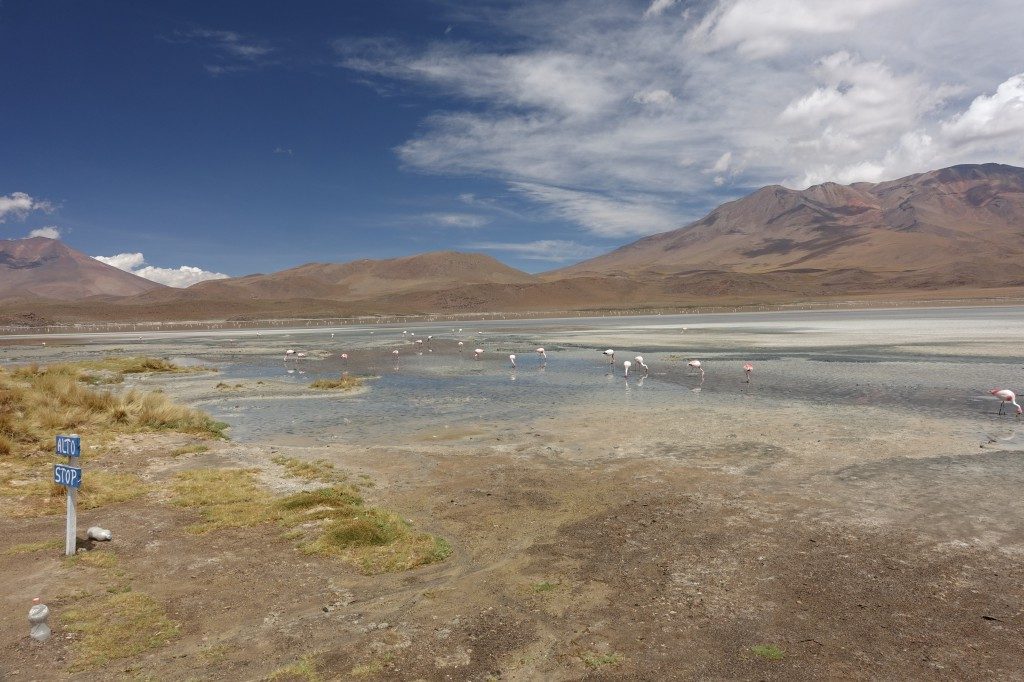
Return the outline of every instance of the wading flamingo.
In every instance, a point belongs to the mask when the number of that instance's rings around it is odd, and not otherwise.
[[[1012,390],[996,388],[991,390],[990,389],[990,394],[995,396],[1000,400],[1000,404],[998,414],[1004,414],[1004,410],[1006,403],[1010,403],[1015,407],[1017,416],[1022,415],[1022,408],[1016,401],[1016,395]]]
[[[624,374],[622,375],[626,378],[628,378],[629,371],[632,363],[627,360],[623,362]]]
[[[743,364],[743,370],[745,374],[746,378],[746,383],[750,383],[752,371],[753,371],[753,366],[750,362]]]
[[[516,367],[516,356],[515,354],[511,354],[510,353],[509,358],[511,365],[511,366],[514,370]]]
[[[610,364],[614,365],[614,357],[615,351],[612,349],[607,349],[603,351],[602,350],[602,354],[609,357],[610,361]]]
[[[460,341],[457,343],[458,349],[458,350],[461,354],[462,350],[463,352],[464,342]]]
[[[299,359],[303,359],[307,357],[307,354],[304,352],[296,352],[295,357]]]
[[[701,361],[695,359],[688,362],[688,366],[695,369],[699,370],[701,378],[703,379],[705,374]]]
[[[645,374],[649,373],[649,369],[647,365],[646,365],[642,356],[635,356],[634,360],[638,366],[643,368]]]
[[[475,349],[474,350],[474,359],[479,359],[480,355],[484,352],[483,349],[477,348]]]
[[[348,360],[349,357],[347,353],[342,353],[339,357],[343,360]]]
[[[292,349],[287,349],[285,352],[285,360],[287,360],[291,357],[295,355],[295,351]]]
[[[544,348],[542,347],[538,347],[535,351],[541,359],[546,361],[546,352]]]

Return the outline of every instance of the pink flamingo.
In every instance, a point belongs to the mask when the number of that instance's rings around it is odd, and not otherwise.
[[[347,353],[342,353],[339,357],[343,360],[348,360],[349,357]]]
[[[293,356],[295,355],[295,351],[292,349],[288,349],[285,351],[285,355],[284,359],[287,360]]]
[[[457,344],[458,348],[458,351],[461,353],[463,351],[464,343],[463,341],[459,341]]]
[[[511,365],[511,366],[514,370],[516,367],[516,356],[515,354],[511,354],[510,353],[509,358]]]
[[[688,366],[695,369],[699,370],[701,378],[703,379],[705,374],[701,361],[695,359],[688,362]]]
[[[632,364],[630,361],[627,360],[623,362],[624,374],[623,373],[624,378],[628,378],[629,371]]]
[[[546,353],[544,348],[542,347],[538,347],[535,351],[539,356],[542,360],[546,360]]]
[[[484,352],[483,349],[477,348],[475,349],[474,350],[474,359],[479,359],[483,352]]]
[[[751,374],[753,370],[753,365],[748,362],[743,365],[743,370],[746,376],[746,383],[750,383],[751,378]]]
[[[614,365],[614,357],[615,351],[612,349],[607,349],[603,351],[602,350],[602,354],[610,358],[610,364]]]
[[[633,359],[638,365],[643,368],[645,375],[649,373],[649,369],[647,365],[646,365],[642,356],[637,356]]]
[[[1022,408],[1016,401],[1016,395],[1012,390],[995,388],[988,391],[1000,400],[1000,405],[998,414],[1004,414],[1004,410],[1006,403],[1011,403],[1016,409],[1016,415],[1019,417],[1022,413]]]

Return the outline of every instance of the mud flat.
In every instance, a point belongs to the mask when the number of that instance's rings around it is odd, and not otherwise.
[[[217,375],[149,376],[126,380],[202,407],[231,425],[229,442],[171,434],[123,436],[93,464],[137,475],[147,486],[144,495],[82,512],[81,528],[97,523],[115,530],[114,542],[91,545],[70,561],[39,542],[60,538],[62,517],[3,518],[0,575],[6,584],[0,670],[11,679],[146,677],[161,679],[814,679],[1017,679],[1024,664],[1024,526],[1022,426],[1011,417],[1000,417],[984,389],[1018,379],[1023,359],[999,343],[995,330],[1022,326],[1021,311],[983,318],[933,314],[887,325],[884,314],[868,320],[824,316],[775,322],[684,317],[578,324],[543,322],[476,326],[459,334],[440,327],[383,330],[245,340],[234,351],[217,338],[138,341],[138,349],[217,367]],[[395,511],[413,531],[445,540],[451,553],[404,570],[378,570],[336,555],[304,551],[299,531],[273,519],[196,531],[204,509],[174,504],[175,482],[195,471],[250,471],[258,493],[273,501],[328,485],[352,486],[367,507]],[[67,613],[142,594],[167,623],[149,616],[150,645],[109,660],[85,658],[82,631],[68,628]],[[117,353],[117,345],[72,343],[58,348],[18,346],[1,350],[27,361]],[[29,642],[22,613],[37,594],[52,606],[56,638],[45,646]],[[372,377],[359,392],[319,396],[307,387],[316,378],[347,372]],[[626,380],[594,350],[614,344],[621,360],[642,352],[652,373]],[[315,355],[301,367],[283,362],[277,347],[300,344]],[[456,338],[487,350],[479,362],[457,352]],[[420,355],[404,331],[434,338]],[[699,356],[708,370],[703,382],[685,364]],[[750,384],[738,367],[747,359],[756,365]],[[531,352],[538,344],[549,349],[546,367]],[[519,355],[514,373],[505,356]]]

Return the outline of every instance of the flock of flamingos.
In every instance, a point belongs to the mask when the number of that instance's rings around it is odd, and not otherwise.
[[[1011,404],[1015,409],[1015,414],[1019,418],[1024,410],[1021,405],[1017,403],[1015,392],[1009,389],[993,388],[988,392],[999,400],[999,407],[998,414],[1003,415],[1007,404]],[[638,371],[643,370],[644,376],[648,376],[649,368],[641,355],[633,357],[633,361],[627,360],[622,361],[623,375],[627,379],[635,361]],[[699,372],[702,384],[705,377],[705,371],[700,360],[692,359],[687,363],[690,368]],[[306,353],[288,349],[285,353],[285,362],[292,359],[300,360],[306,357]],[[747,362],[742,365],[746,383],[750,383],[753,370],[753,363]],[[610,348],[599,352],[608,358],[611,366],[615,366],[615,350]],[[547,356],[545,348],[537,347],[534,351],[541,362],[546,364]],[[479,360],[485,352],[483,348],[473,348],[473,360]],[[517,354],[510,354],[508,358],[512,368],[516,368]],[[424,339],[414,339],[413,343],[418,348],[422,348],[424,344]],[[462,353],[466,344],[460,340],[457,344],[458,351]],[[395,349],[390,352],[397,362],[400,354],[399,350]],[[340,358],[345,361],[349,359],[348,353],[341,353]],[[427,336],[425,345],[429,345],[434,336]],[[403,331],[403,336],[408,335],[409,331]],[[331,333],[332,340],[336,334]]]

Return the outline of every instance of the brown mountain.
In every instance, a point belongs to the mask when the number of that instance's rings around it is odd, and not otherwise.
[[[94,296],[125,297],[167,289],[164,285],[153,282],[105,264],[69,247],[61,241],[42,237],[0,241],[0,300],[10,300],[22,298],[36,298],[60,300],[78,300]]]
[[[204,282],[191,286],[183,294],[209,299],[239,298],[264,300],[313,299],[362,300],[411,292],[434,291],[475,284],[521,284],[539,281],[534,276],[507,266],[487,255],[442,251],[407,257],[383,260],[364,259],[341,264],[329,263],[312,263],[270,274],[260,274]]]
[[[776,185],[765,187],[743,198],[720,206],[702,219],[676,230],[651,236],[594,259],[543,275],[547,281],[593,274],[639,277],[704,273],[742,273],[747,275],[818,276],[822,273],[845,274],[847,287],[897,285],[908,286],[1015,285],[1024,283],[1024,169],[998,164],[956,166],[887,182],[844,185],[826,183],[798,191]]]

